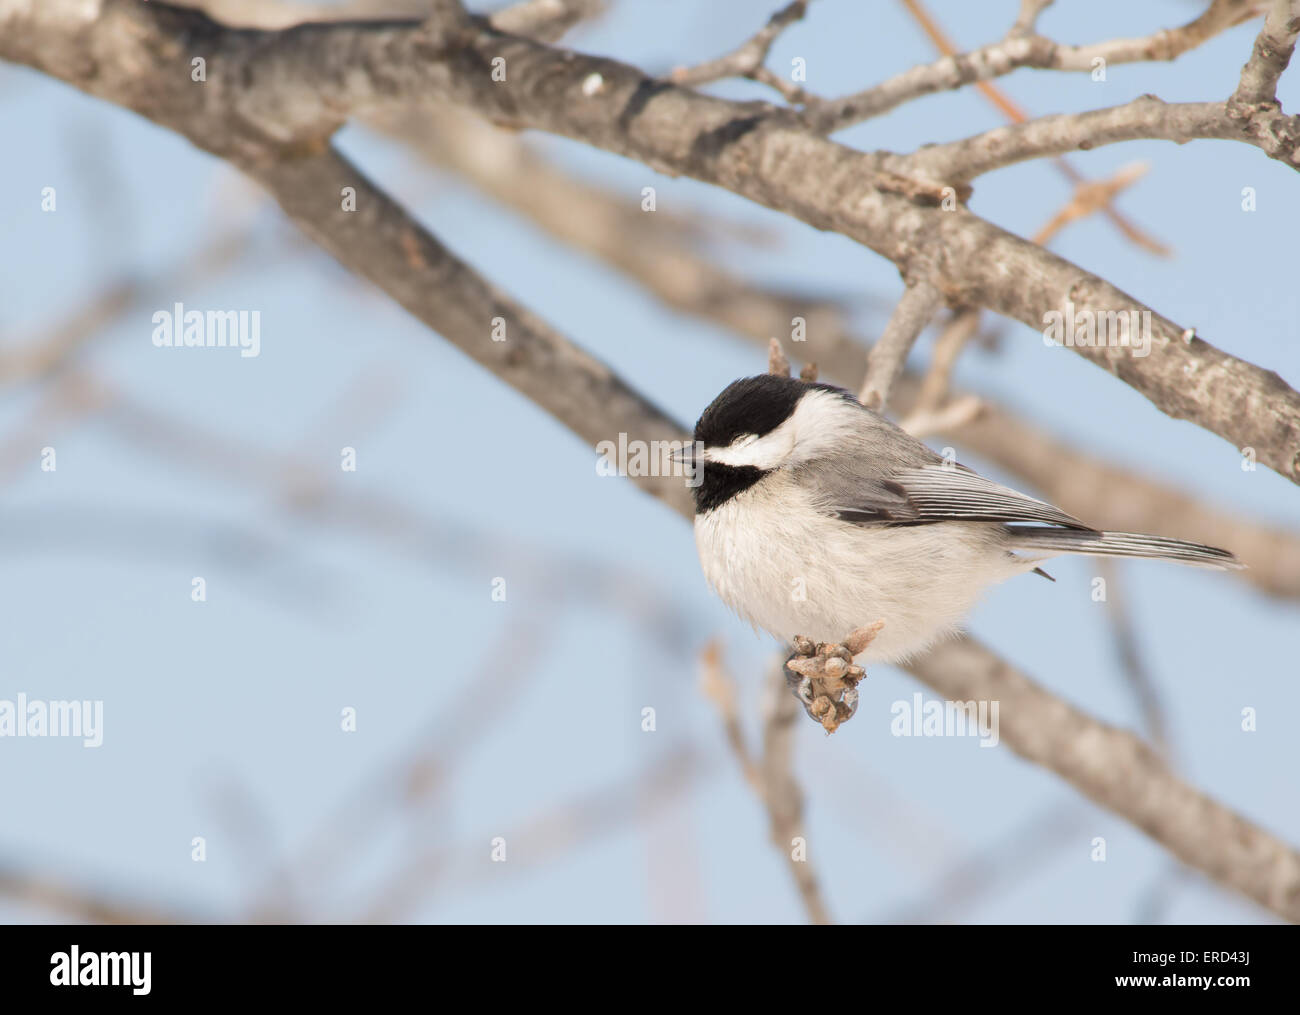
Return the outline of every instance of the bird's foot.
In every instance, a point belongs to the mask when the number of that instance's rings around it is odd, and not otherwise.
[[[808,715],[831,733],[855,714],[859,702],[858,684],[865,676],[864,669],[853,664],[853,658],[865,649],[884,626],[882,620],[873,624],[858,628],[838,644],[816,643],[804,636],[796,636],[792,641],[793,653],[786,663],[788,686],[803,705]]]

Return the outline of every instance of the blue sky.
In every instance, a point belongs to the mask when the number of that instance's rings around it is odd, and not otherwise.
[[[287,876],[308,919],[353,919],[380,912],[411,921],[801,921],[800,903],[696,680],[700,648],[720,638],[751,718],[775,647],[725,611],[703,584],[688,525],[623,481],[596,476],[593,450],[309,245],[231,170],[162,129],[25,70],[1,67],[0,91],[12,156],[0,162],[0,344],[29,343],[116,282],[146,280],[147,294],[99,332],[76,363],[133,407],[51,416],[49,384],[8,385],[0,398],[3,445],[0,695],[104,700],[104,745],[0,738],[0,862],[113,894],[238,919]],[[830,739],[809,722],[797,740],[812,857],[837,920],[883,920],[917,912],[952,921],[1123,922],[1139,919],[1171,865],[1164,850],[1048,773],[972,739],[891,737],[890,707],[921,688],[905,674],[881,666],[870,672],[858,717]],[[1071,226],[1052,246],[1225,349],[1300,384],[1293,235],[1300,199],[1294,173],[1247,146],[1209,142],[1116,144],[1070,160],[1094,178],[1141,159],[1151,168],[1119,206],[1176,251],[1167,261],[1137,251],[1100,217]],[[1290,841],[1300,843],[1300,787],[1291,721],[1297,710],[1296,611],[1225,575],[1139,562],[1118,572],[1144,657],[1164,702],[1180,770],[1194,784]],[[732,378],[764,368],[752,345],[661,307],[641,289],[358,128],[347,127],[339,143],[464,258],[686,422]],[[1296,487],[1265,469],[1244,473],[1237,451],[1218,437],[1167,417],[1104,372],[1010,323],[998,353],[968,352],[957,377],[1076,443],[1253,517],[1296,524]],[[655,186],[660,210],[725,217],[773,231],[772,247],[719,240],[715,256],[748,278],[848,300],[864,333],[876,334],[901,285],[894,267],[868,251],[717,190],[556,138],[535,139],[559,163],[639,203],[642,186]],[[968,628],[1060,696],[1109,722],[1135,728],[1141,719],[1119,671],[1104,610],[1089,598],[1095,563],[1071,559],[1054,565],[1055,585],[1022,578],[992,592]],[[772,50],[772,68],[807,59],[809,89],[828,96],[856,90],[935,55],[897,2],[824,0]],[[1020,71],[1002,83],[1034,115],[1118,104],[1149,91],[1169,101],[1220,98],[1230,93],[1258,26],[1238,27],[1169,65],[1111,67],[1106,78]],[[766,3],[615,0],[613,13],[569,42],[658,72],[718,55],[754,30],[769,13]],[[971,90],[918,101],[839,135],[846,144],[902,151],[997,125],[999,115]],[[261,355],[154,348],[150,315],[174,303],[261,311]],[[1066,181],[1038,163],[980,179],[971,207],[1007,229],[1031,235],[1070,197]],[[1041,20],[1044,33],[1073,43],[1147,33],[1194,17],[1196,3],[1057,3]],[[1270,916],[1194,875],[1176,885],[1159,915],[1168,921],[1255,922]],[[932,0],[930,7],[964,48],[1000,37],[1019,5]],[[423,804],[381,824],[385,800],[408,791],[400,761],[415,745],[440,757]],[[237,263],[192,279],[176,267],[225,230],[250,231]],[[988,861],[970,901],[935,895],[940,877],[976,856]],[[0,920],[45,919],[42,911],[0,900]],[[342,508],[312,507],[303,490],[338,490]],[[340,447],[357,448],[357,472],[339,471]],[[1300,103],[1295,74],[1283,81],[1284,106]],[[1241,708],[1258,710],[1258,731],[1240,731]],[[40,471],[44,446],[57,448],[57,472]],[[190,600],[192,577],[207,579],[207,602]],[[722,95],[762,94],[749,83],[726,83]],[[57,212],[40,211],[45,186],[57,188]],[[357,731],[340,730],[341,709],[356,709]],[[496,836],[507,839],[506,863],[489,859]],[[1108,843],[1105,863],[1089,860],[1095,836]],[[1241,210],[1245,186],[1256,188],[1258,211]],[[191,860],[193,837],[206,839],[207,861]],[[656,731],[641,731],[644,707],[656,708]],[[402,902],[376,910],[384,885]],[[417,855],[419,875],[394,878]]]

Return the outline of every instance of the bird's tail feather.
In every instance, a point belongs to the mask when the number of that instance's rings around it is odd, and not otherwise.
[[[1103,556],[1161,559],[1197,566],[1225,569],[1238,569],[1245,567],[1231,552],[1197,543],[1151,535],[1087,530],[1013,527],[1008,525],[1007,531],[1012,534],[1012,548],[1030,552],[1067,553]]]

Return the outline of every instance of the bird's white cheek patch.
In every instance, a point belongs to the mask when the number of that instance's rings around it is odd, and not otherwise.
[[[784,425],[771,433],[756,439],[752,437],[740,438],[729,447],[709,449],[705,453],[706,460],[733,467],[754,467],[765,470],[775,469],[785,462],[793,447],[793,432]]]

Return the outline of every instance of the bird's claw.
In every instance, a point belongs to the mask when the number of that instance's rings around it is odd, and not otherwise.
[[[786,662],[788,686],[804,707],[807,714],[831,733],[856,713],[859,703],[858,683],[865,677],[865,670],[853,664],[853,658],[867,647],[884,624],[879,622],[855,630],[839,644],[815,643],[804,636],[796,636],[792,641],[793,653]]]

